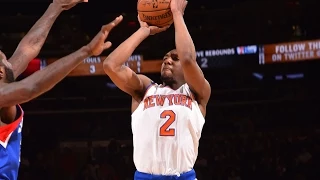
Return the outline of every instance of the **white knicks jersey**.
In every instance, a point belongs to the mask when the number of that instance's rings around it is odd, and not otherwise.
[[[187,84],[182,85],[179,89],[174,90],[169,87],[160,85],[154,84],[149,87],[144,98],[132,115],[132,127],[134,151],[134,162],[138,171],[151,174],[160,175],[178,175],[188,171],[192,170],[198,155],[198,148],[202,130],[205,120],[199,108],[198,104],[194,99],[192,94]]]

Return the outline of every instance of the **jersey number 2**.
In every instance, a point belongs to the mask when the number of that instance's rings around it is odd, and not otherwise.
[[[160,127],[160,136],[175,136],[175,129],[173,128],[169,128],[176,119],[176,114],[171,110],[165,110],[160,114],[160,118],[168,118],[166,122]]]

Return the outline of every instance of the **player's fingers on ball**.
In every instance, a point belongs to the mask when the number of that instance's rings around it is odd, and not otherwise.
[[[140,24],[147,25],[147,23],[145,21],[141,20],[140,16],[138,14],[138,20]]]
[[[159,29],[155,30],[156,33],[161,33],[159,32],[165,31],[161,28],[157,28]]]
[[[150,31],[157,33],[158,33],[159,29],[160,28],[153,26],[148,27],[150,28]]]
[[[165,29],[163,28],[159,28],[157,31],[157,33],[165,31]]]
[[[160,28],[159,31],[163,31],[167,30],[170,26],[171,25],[167,25],[167,26]]]

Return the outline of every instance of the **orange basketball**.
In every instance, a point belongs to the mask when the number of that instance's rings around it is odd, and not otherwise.
[[[138,0],[137,7],[137,9],[140,19],[145,22],[149,25],[161,27],[163,27],[172,23],[173,21],[173,16],[170,7],[170,1],[172,0]]]

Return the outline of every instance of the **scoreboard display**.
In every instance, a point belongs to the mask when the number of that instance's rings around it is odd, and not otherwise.
[[[259,65],[259,47],[256,45],[252,45],[248,46],[240,46],[232,48],[207,50],[197,51],[197,61],[200,67],[204,69],[209,68],[214,68],[233,67],[247,66],[245,67],[251,66],[255,66]]]
[[[264,58],[261,61],[265,64],[280,63],[295,62],[300,61],[311,60],[320,59],[320,40],[313,40],[311,41],[306,41],[290,42],[286,43],[272,44],[264,45],[261,53],[264,54]]]
[[[70,76],[86,76],[97,75],[101,75],[105,74],[103,70],[103,59],[106,57],[89,57],[91,58],[84,59],[82,63],[77,66],[69,75]],[[51,64],[52,63],[58,59],[47,59],[46,61],[47,65]]]
[[[257,45],[239,46],[231,48],[217,49],[201,50],[196,52],[198,65],[203,69],[221,68],[228,67],[253,67],[268,64],[293,62],[320,59],[320,40],[312,40],[310,41],[305,41],[282,43],[277,44]],[[69,74],[69,76],[96,76],[105,75],[103,68],[103,62],[106,57],[90,57],[86,59]],[[160,72],[162,60],[144,60],[142,55],[132,55],[125,64],[127,66],[137,73],[156,73]],[[56,58],[40,59],[38,58],[30,62],[28,69],[24,72],[23,76],[27,76],[38,70],[39,70],[59,59]]]
[[[100,57],[90,57],[86,59],[84,59],[82,63],[77,66],[68,76],[90,76],[105,75],[105,73],[103,69],[103,62],[106,57],[102,56],[98,56]],[[129,66],[129,67],[137,72],[139,72],[141,67],[140,63],[142,60],[142,56],[140,55],[134,55],[129,58],[125,65]],[[48,65],[52,63],[58,59],[55,58],[49,58],[51,59],[42,60],[45,61],[45,64]]]

